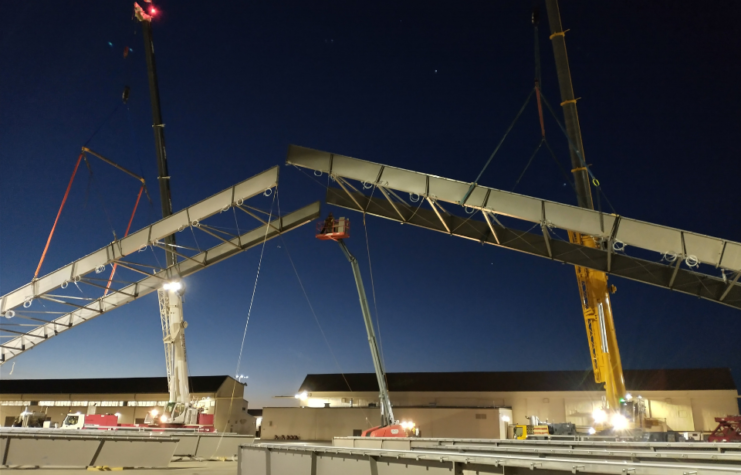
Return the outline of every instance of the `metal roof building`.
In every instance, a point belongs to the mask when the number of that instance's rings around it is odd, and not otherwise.
[[[425,437],[498,437],[503,435],[500,418],[511,423],[528,424],[528,415],[555,422],[572,422],[582,427],[591,425],[593,411],[602,407],[603,390],[594,381],[592,371],[536,371],[522,372],[388,373],[387,377],[391,399],[396,417],[415,419]],[[355,430],[368,428],[375,420],[378,387],[374,373],[357,374],[308,374],[300,386],[296,400],[300,408],[265,408],[262,425],[264,437],[271,438],[275,435],[296,434],[306,438],[326,438],[326,427],[332,427],[335,435],[352,435]],[[710,431],[716,427],[715,417],[739,413],[737,388],[729,369],[725,368],[701,369],[625,370],[626,386],[633,396],[645,398],[648,416],[664,421],[670,429],[682,431]],[[311,416],[300,412],[310,410]]]
[[[97,413],[119,414],[120,423],[143,423],[147,412],[166,403],[169,397],[167,377],[145,377],[140,378],[58,379],[13,380],[9,379],[0,381],[0,421],[5,426],[9,426],[25,408],[34,411],[46,412],[52,422],[61,424],[66,414],[78,412],[85,413],[93,406]],[[244,398],[244,385],[228,375],[216,376],[190,376],[189,382],[192,398],[209,398],[214,416],[214,422],[218,431],[245,433],[255,433],[255,418],[247,413],[248,403]]]

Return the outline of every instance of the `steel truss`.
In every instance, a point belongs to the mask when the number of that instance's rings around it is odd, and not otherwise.
[[[609,214],[472,184],[297,146],[290,146],[286,163],[330,175],[339,188],[328,187],[326,200],[328,204],[468,239],[595,270],[691,295],[735,308],[741,309],[741,243],[716,238]],[[600,248],[591,248],[570,242],[562,235],[566,230],[594,237],[600,244]],[[466,210],[460,216],[447,211],[441,203],[452,204],[457,210]],[[625,251],[628,246],[632,249],[644,257],[632,256]],[[651,261],[644,256],[657,253],[658,259]]]
[[[162,288],[163,284],[170,280],[183,278],[318,218],[321,204],[317,202],[283,216],[248,205],[246,201],[264,194],[268,197],[277,190],[279,167],[274,167],[112,243],[24,286],[0,297],[0,314],[7,319],[0,326],[0,365],[61,333]],[[186,230],[200,234],[197,242],[209,244],[195,248],[185,246],[168,246],[164,238]],[[232,225],[237,225],[237,232],[227,232],[211,223],[219,220],[218,215],[231,211],[226,217],[233,218]],[[256,220],[260,226],[243,226],[250,231],[240,231],[236,213],[232,209],[245,212],[239,214]],[[166,251],[177,256],[175,265],[163,265]],[[110,279],[105,270],[115,265],[118,269],[114,279]]]

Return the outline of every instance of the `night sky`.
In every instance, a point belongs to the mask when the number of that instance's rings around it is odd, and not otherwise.
[[[174,206],[177,211],[274,165],[283,164],[290,143],[460,180],[473,181],[534,85],[532,1],[218,2],[159,0],[160,13],[153,25]],[[619,215],[741,242],[738,195],[741,124],[739,1],[563,2],[561,9],[584,140],[585,156]],[[155,203],[143,202],[132,226],[136,230],[160,218],[149,96],[141,30],[131,18],[131,1],[3,1],[0,36],[0,295],[31,281],[82,144],[145,176]],[[589,369],[590,362],[573,268],[546,260],[370,217],[367,226],[383,353],[388,371],[481,371]],[[274,395],[293,395],[307,373],[373,371],[350,267],[335,244],[317,241],[310,225],[267,242],[239,372],[249,375],[250,406],[295,404]],[[741,315],[736,309],[613,277],[618,290],[612,301],[624,368],[730,367],[741,384]],[[0,369],[1,378],[59,378],[165,376],[158,302],[153,294],[42,344]],[[185,299],[190,374],[234,374],[260,255],[258,247],[188,278]],[[109,243],[124,230],[138,189],[134,180],[95,162],[93,178],[80,168],[41,273],[45,274]],[[481,179],[481,184],[510,191],[541,137],[536,107],[532,102]],[[577,200],[550,156],[541,150],[515,191],[573,205]],[[285,212],[324,198],[324,188],[309,174],[281,165],[280,204]],[[539,37],[544,95],[553,105],[560,103],[544,5]],[[372,288],[361,215],[333,210],[352,219],[354,232],[347,244],[360,260],[369,294]],[[546,117],[546,133],[561,163],[569,161],[566,142],[552,117]],[[326,337],[326,343],[303,295],[287,253],[291,255]],[[131,87],[129,104],[119,105],[124,84]],[[255,205],[270,210],[271,198],[257,197]]]

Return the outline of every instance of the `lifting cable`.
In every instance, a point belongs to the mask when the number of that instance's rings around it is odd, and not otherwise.
[[[287,256],[298,281],[300,287],[307,303],[328,349],[340,373],[348,388],[348,390],[352,392],[352,388],[343,371],[340,364],[333,351],[315,311],[306,291],[301,278],[293,261],[285,241],[281,233],[280,237]],[[277,201],[278,214],[281,215],[280,206],[280,201],[278,196]]]
[[[532,89],[514,119],[509,126],[498,144],[492,153],[474,182],[470,186],[460,203],[465,204],[479,180],[497,153],[510,132],[530,101],[534,92]]]
[[[368,235],[366,220],[366,213],[363,209],[363,222],[365,234],[366,247],[367,251],[369,269],[369,273],[371,280],[371,284],[374,307],[376,324],[379,338],[379,343],[382,363],[385,365],[385,361],[383,349],[382,335],[380,327],[380,318],[378,310],[374,280],[372,266]]]
[[[246,319],[245,325],[235,372],[235,379],[239,374],[245,341],[252,310],[260,273],[265,248],[269,232],[271,228],[272,215],[275,202],[275,195],[278,193],[274,193],[266,226],[266,230],[261,248],[254,284]],[[237,383],[234,383],[228,413],[231,414]],[[224,428],[216,448],[215,451],[219,448],[228,424],[230,423],[228,419],[224,424]]]
[[[539,123],[541,132],[541,140],[518,178],[512,188],[513,192],[522,179],[541,147],[545,145],[554,161],[562,172],[567,183],[575,190],[574,184],[551,148],[546,138],[544,123],[544,117],[542,105],[543,99],[541,89],[542,80],[541,75],[541,63],[539,45],[539,35],[538,31],[539,19],[539,9],[534,7],[532,13],[531,20],[534,30],[534,89],[538,112]]]

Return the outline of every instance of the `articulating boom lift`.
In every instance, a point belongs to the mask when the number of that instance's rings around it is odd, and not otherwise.
[[[343,240],[349,237],[349,220],[345,218],[334,220],[331,214],[326,220],[317,224],[317,238],[321,240],[333,240],[337,242],[352,268],[368,338],[372,358],[379,388],[379,396],[381,411],[381,425],[363,431],[362,437],[409,437],[414,430],[414,424],[410,422],[399,423],[394,417],[387,387],[385,372],[375,334],[366,294],[357,260],[347,248]]]

